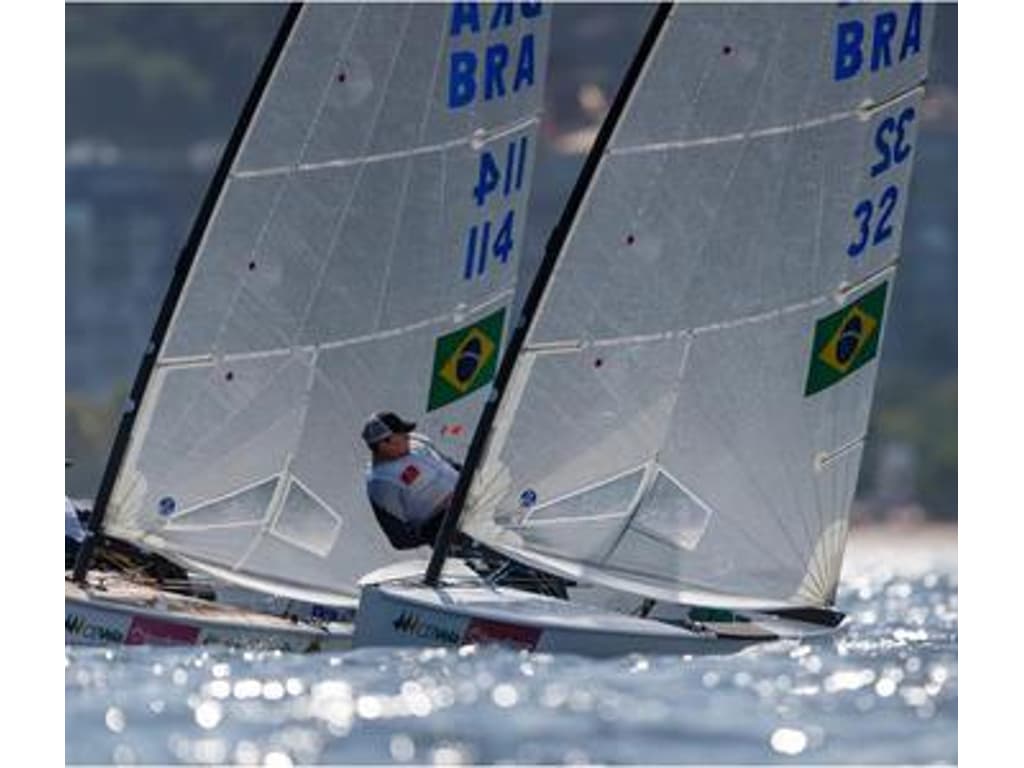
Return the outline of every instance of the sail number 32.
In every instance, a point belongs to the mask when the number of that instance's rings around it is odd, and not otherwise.
[[[888,240],[893,234],[893,227],[890,221],[899,197],[899,187],[890,183],[876,200],[864,199],[855,204],[853,215],[857,228],[855,239],[847,246],[847,254],[851,257],[859,257],[868,246],[877,246]],[[875,132],[875,147],[878,158],[870,168],[870,176],[874,178],[900,165],[910,157],[912,148],[908,136],[916,114],[913,107],[907,107],[897,117],[889,116],[882,120]]]

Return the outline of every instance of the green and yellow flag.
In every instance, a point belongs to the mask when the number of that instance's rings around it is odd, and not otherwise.
[[[503,329],[505,309],[501,309],[469,326],[452,332],[440,337],[436,340],[433,369],[427,407],[428,412],[457,400],[491,382],[495,374]]]
[[[876,356],[885,306],[888,284],[886,281],[850,305],[816,321],[811,355],[804,396],[813,395],[833,385],[866,364]]]

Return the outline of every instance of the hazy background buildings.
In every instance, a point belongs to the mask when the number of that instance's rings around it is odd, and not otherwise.
[[[118,409],[129,387],[178,254],[220,154],[283,11],[281,5],[118,5],[66,5],[65,357],[66,383],[66,455],[76,462],[67,473],[66,491],[72,496],[93,497],[116,427]],[[885,517],[956,519],[957,476],[957,6],[939,5],[931,71],[904,234],[902,269],[896,283],[856,513],[861,520]],[[578,172],[586,149],[645,28],[650,7],[638,5],[557,5],[552,8],[552,46],[542,150],[538,157],[524,259],[526,270],[534,264]]]

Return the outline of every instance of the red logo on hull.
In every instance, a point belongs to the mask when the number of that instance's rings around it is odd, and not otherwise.
[[[125,641],[125,645],[140,645],[144,644],[163,645],[195,645],[198,640],[200,631],[198,627],[174,623],[147,617],[134,616]]]
[[[542,633],[539,628],[518,625],[497,621],[474,618],[470,622],[464,634],[462,642],[484,644],[499,643],[526,650],[534,650]]]

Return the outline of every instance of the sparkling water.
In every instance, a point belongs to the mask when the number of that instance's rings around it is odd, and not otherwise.
[[[400,650],[378,649],[304,655],[211,648],[66,648],[66,760],[70,763],[225,763],[282,765],[312,763],[464,764],[469,763],[702,763],[957,762],[957,581],[955,536],[888,551],[882,539],[850,553],[837,603],[850,619],[835,636],[812,642],[779,642],[723,657],[629,656],[605,661],[486,648]]]

